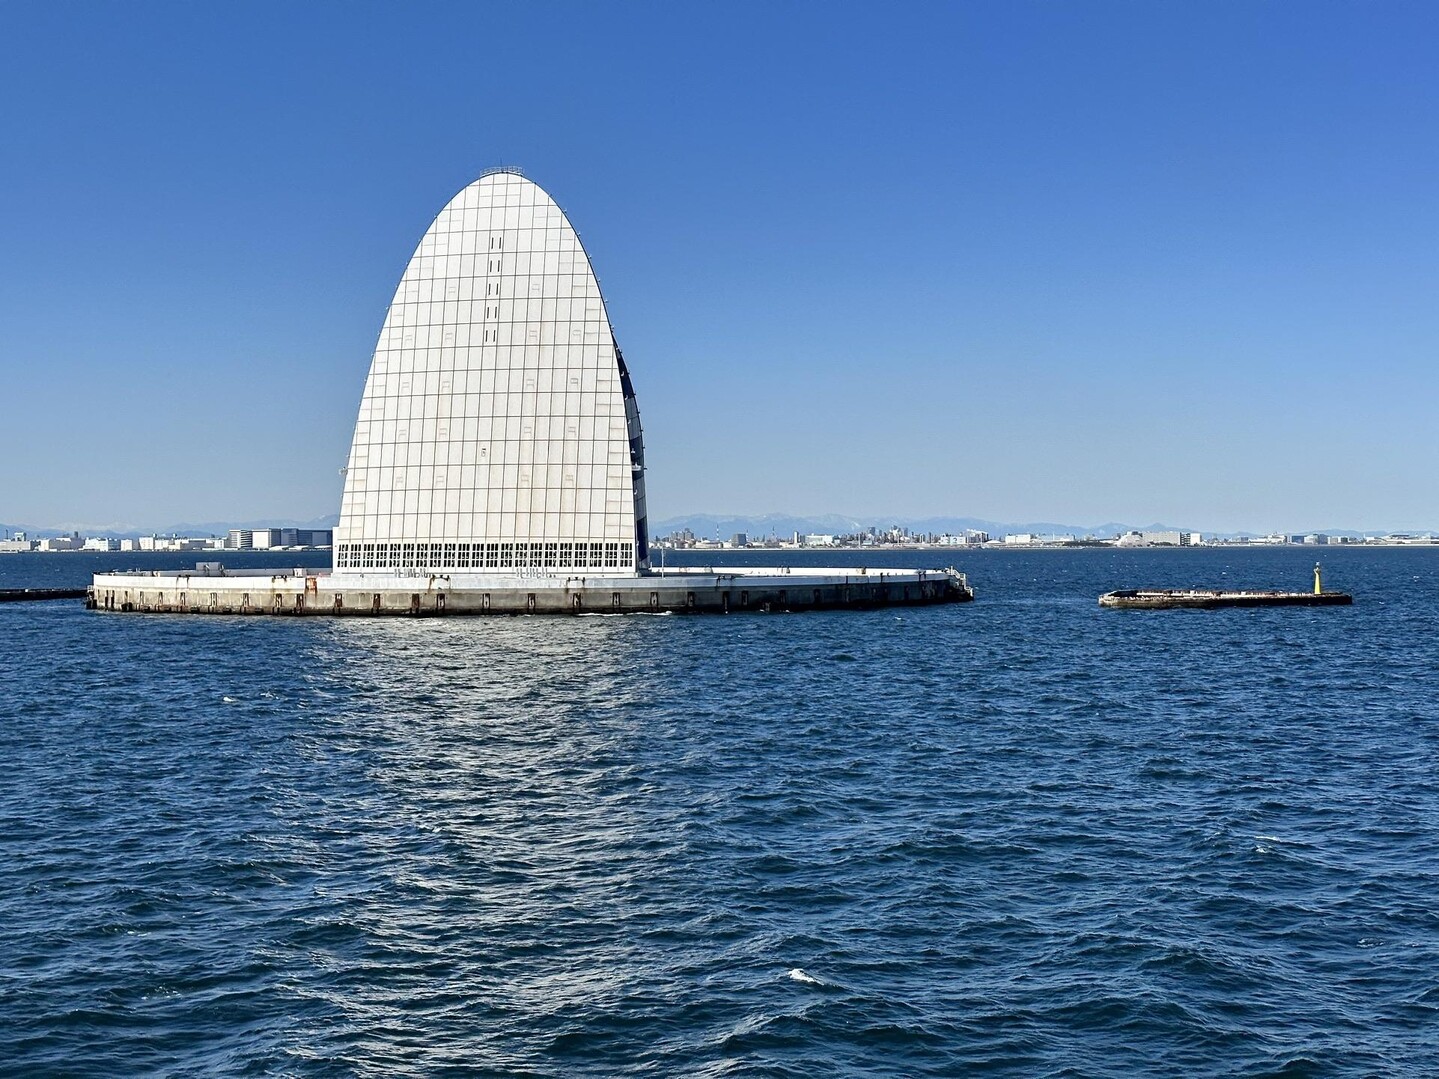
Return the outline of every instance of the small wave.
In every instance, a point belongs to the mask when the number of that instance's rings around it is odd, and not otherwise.
[[[806,984],[815,985],[824,985],[825,983],[820,979],[816,978],[799,968],[792,968],[787,972],[787,976],[792,980]]]

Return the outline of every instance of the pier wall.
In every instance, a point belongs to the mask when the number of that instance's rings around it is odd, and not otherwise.
[[[96,575],[86,605],[104,612],[291,616],[430,616],[499,614],[706,613],[913,606],[970,601],[974,596],[962,574],[942,570],[869,572],[845,571],[834,573],[803,572],[683,573],[615,578],[414,577],[315,574],[273,575],[208,575],[125,573]]]

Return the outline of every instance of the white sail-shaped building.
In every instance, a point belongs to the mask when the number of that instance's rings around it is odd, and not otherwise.
[[[202,562],[193,573],[131,571],[95,575],[88,602],[97,609],[180,613],[426,615],[541,612],[732,611],[943,603],[973,598],[963,575],[952,570],[739,568],[654,570],[649,561],[643,438],[635,393],[594,270],[570,221],[546,192],[512,168],[488,171],[454,197],[437,215],[409,259],[384,319],[366,377],[348,457],[331,571],[238,569]]]
[[[334,562],[336,574],[382,570],[432,571],[514,570],[638,572],[648,566],[642,437],[635,397],[593,268],[570,221],[547,193],[515,170],[493,170],[462,190],[436,217],[411,257],[386,316],[370,366],[346,470]]]

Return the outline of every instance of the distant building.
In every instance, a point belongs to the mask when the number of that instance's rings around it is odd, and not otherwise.
[[[739,531],[732,536],[729,545],[734,548],[742,548],[747,547],[749,543],[749,539],[747,534]]]
[[[16,531],[11,539],[0,540],[0,553],[24,553],[32,551],[35,546],[24,531]]]
[[[802,545],[808,547],[829,547],[835,545],[836,537],[831,534],[807,534],[802,537]]]
[[[1128,547],[1135,546],[1196,546],[1202,544],[1202,534],[1193,532],[1184,532],[1176,530],[1138,530],[1128,532],[1118,538],[1116,542],[1118,546]]]
[[[230,529],[223,545],[226,549],[245,550],[265,550],[290,547],[328,547],[333,545],[333,529],[307,529],[292,527],[263,527],[250,529]]]
[[[120,540],[103,537],[92,537],[85,540],[81,548],[82,550],[91,551],[112,552],[120,550]]]

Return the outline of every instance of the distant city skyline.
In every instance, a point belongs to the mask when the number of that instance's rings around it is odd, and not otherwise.
[[[34,526],[310,518],[338,511],[343,464],[370,354],[396,280],[434,210],[489,165],[519,164],[571,211],[595,263],[640,396],[652,517],[661,522],[737,506],[904,521],[958,513],[995,521],[1134,521],[1223,533],[1296,530],[1421,531],[1439,525],[1432,401],[1439,399],[1438,216],[1439,10],[1424,4],[1016,5],[793,5],[736,9],[490,5],[10,6],[0,196],[0,366],[7,403],[0,481],[0,519]]]
[[[771,513],[767,514],[687,514],[655,521],[653,535],[658,539],[686,529],[703,539],[725,539],[736,533],[746,533],[756,538],[828,531],[839,534],[898,528],[917,533],[962,533],[966,531],[986,531],[997,537],[1010,533],[1088,537],[1115,536],[1126,532],[1173,531],[1219,538],[1317,534],[1334,536],[1439,535],[1439,527],[1400,528],[1343,526],[1317,527],[1277,527],[1260,532],[1252,530],[1222,530],[1154,521],[1146,523],[1113,521],[1087,524],[1040,519],[1008,521],[953,515],[914,517],[855,516],[840,514],[802,515]],[[255,519],[230,519],[202,522],[174,522],[161,526],[120,523],[67,522],[58,524],[0,522],[0,541],[22,532],[32,538],[75,533],[84,536],[136,537],[141,536],[221,536],[240,529],[332,530],[338,523],[338,513],[302,519],[273,516]]]

